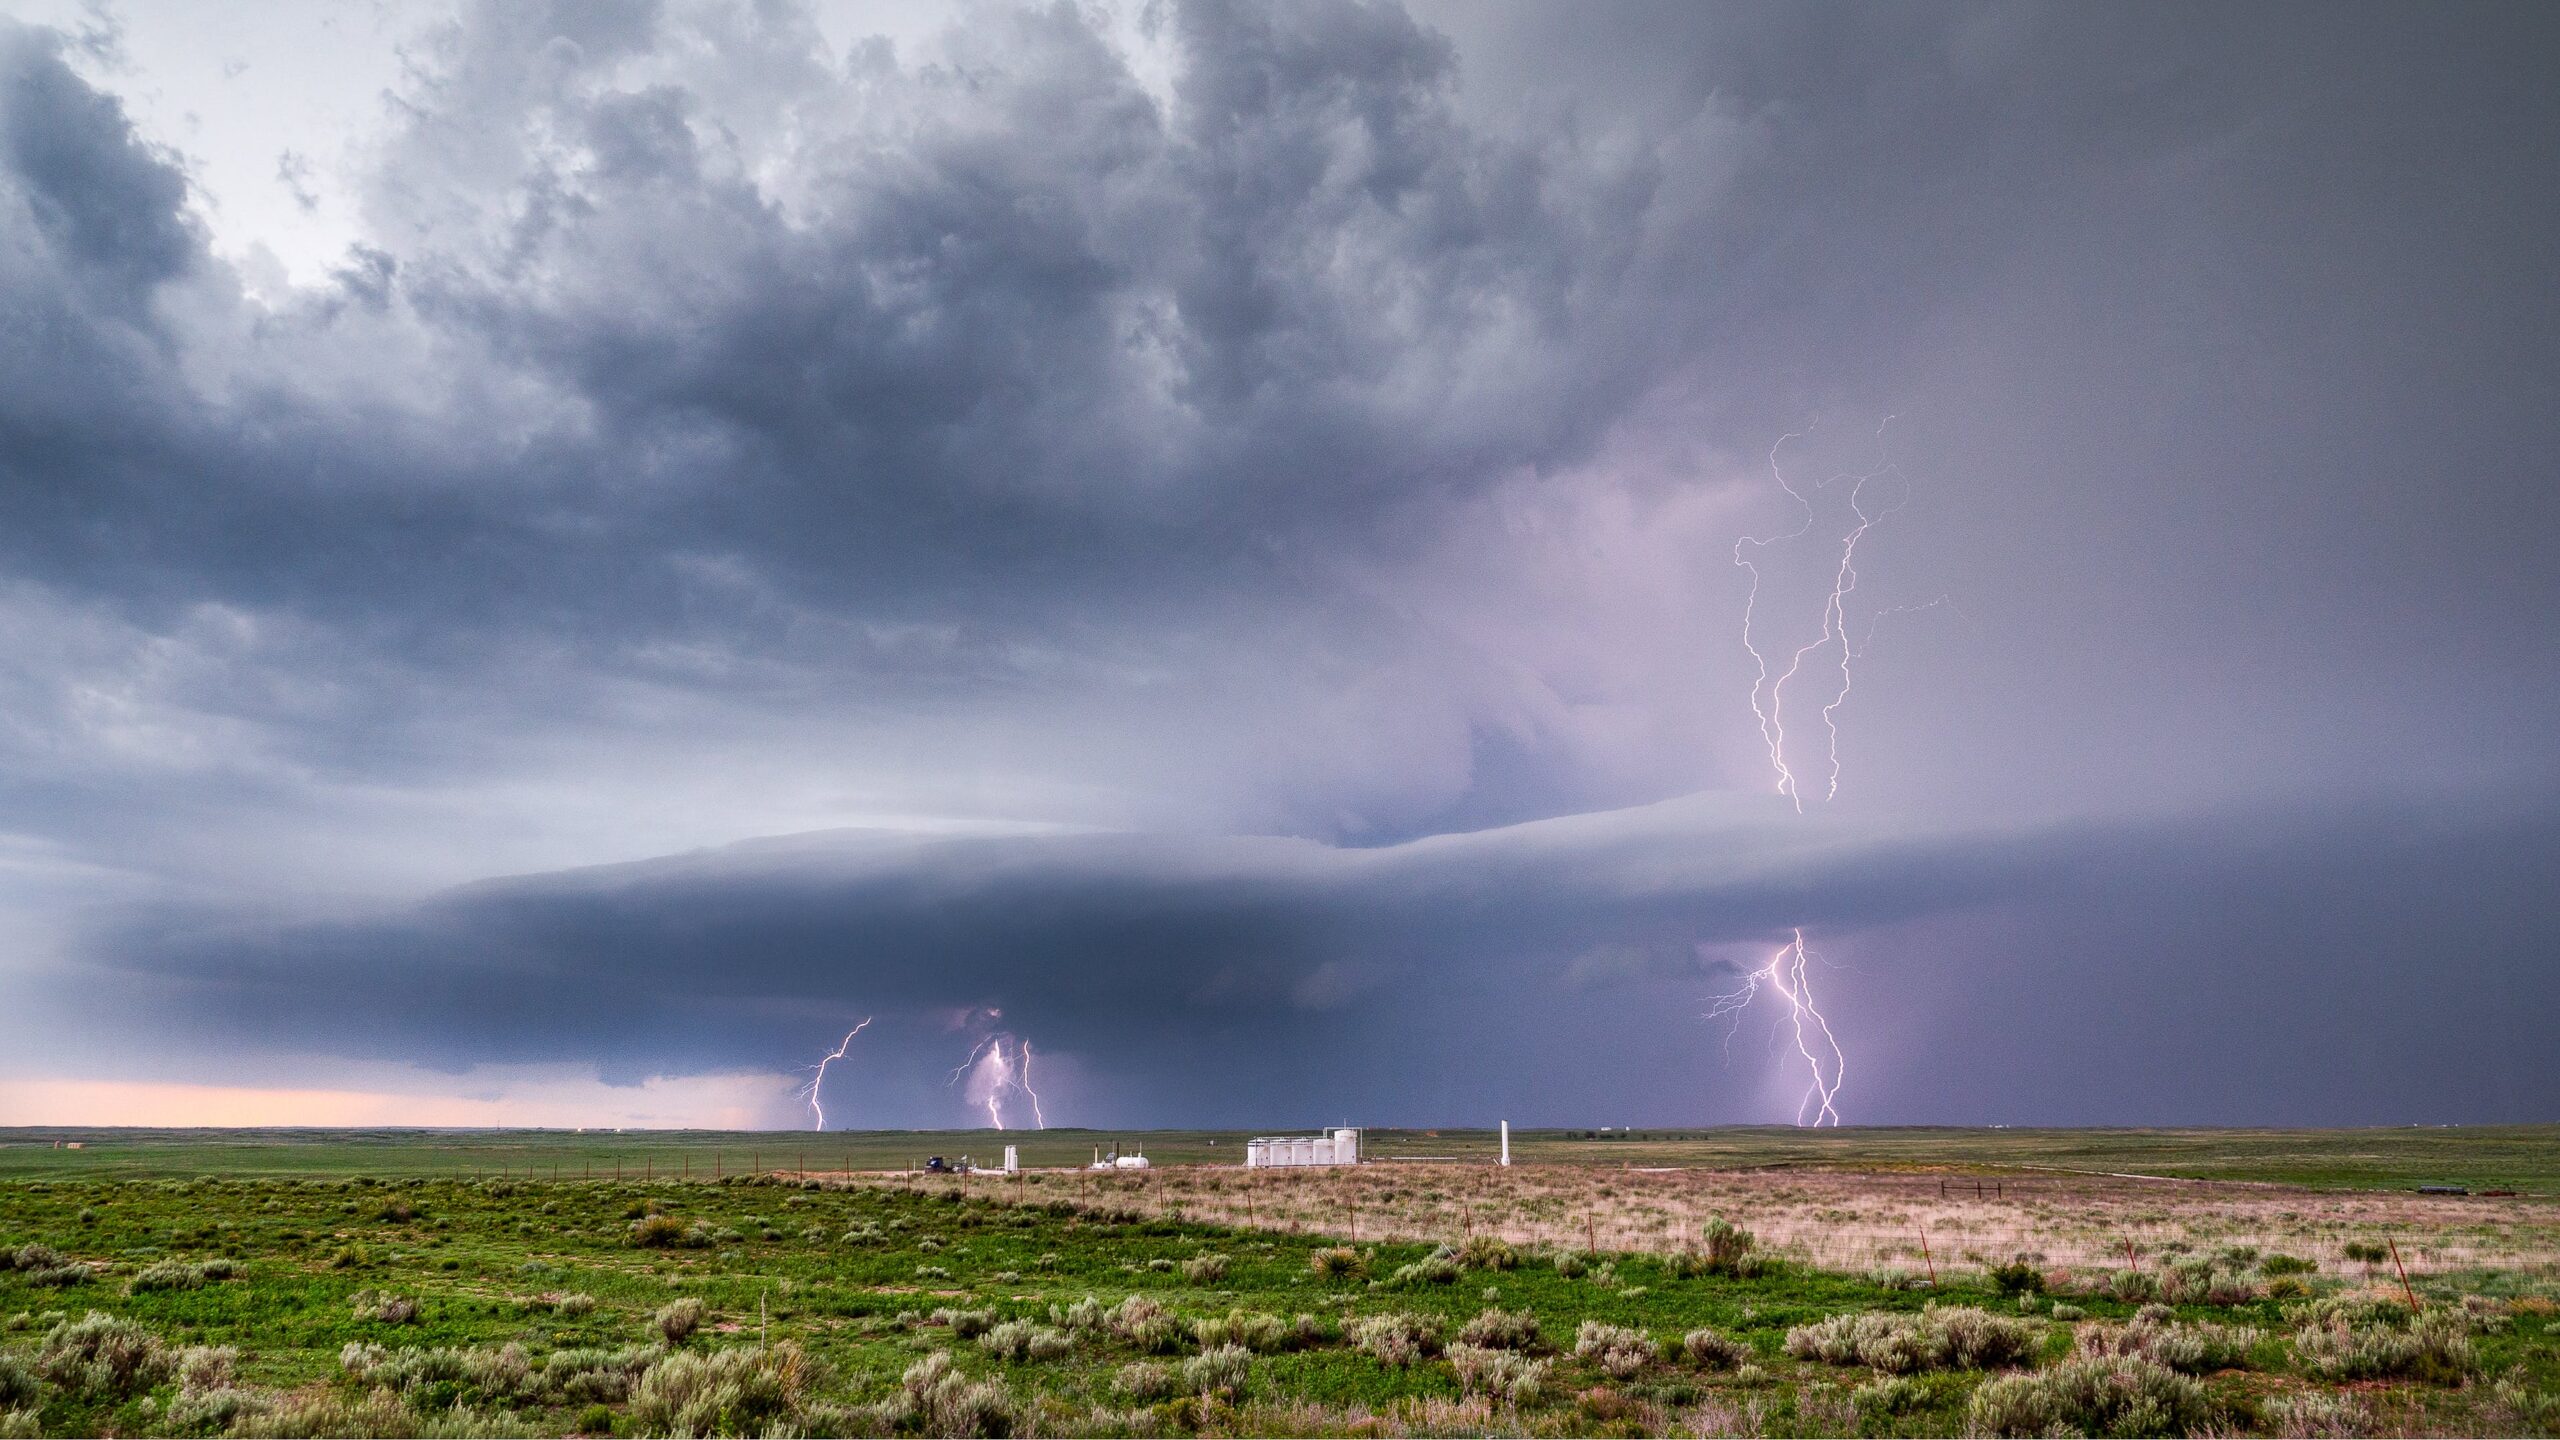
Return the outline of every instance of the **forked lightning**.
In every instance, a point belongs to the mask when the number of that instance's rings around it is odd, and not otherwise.
[[[1040,1096],[1030,1083],[1031,1048],[1027,1040],[1000,1033],[978,1043],[959,1067],[955,1068],[946,1084],[955,1084],[967,1077],[965,1092],[974,1103],[984,1106],[992,1128],[1006,1129],[1002,1106],[1007,1091],[1018,1091],[1030,1104],[1036,1128],[1046,1129]],[[1008,1056],[1004,1045],[1008,1039],[1014,1040],[1015,1054]]]
[[[844,1056],[852,1039],[872,1022],[872,1017],[866,1017],[846,1034],[835,1050],[824,1057],[813,1067],[815,1074],[802,1092],[813,1113],[813,1130],[824,1131],[825,1119],[822,1103],[821,1089],[828,1065]]]
[[[1808,536],[1817,520],[1813,498],[1789,480],[1779,454],[1787,442],[1800,437],[1791,431],[1772,446],[1768,460],[1777,485],[1798,505],[1803,518],[1795,529],[1765,538],[1743,537],[1734,544],[1734,563],[1750,575],[1741,638],[1756,667],[1750,698],[1778,788],[1799,815],[1806,811],[1804,788],[1787,755],[1784,707],[1788,684],[1806,672],[1809,658],[1836,656],[1838,686],[1820,707],[1825,767],[1821,798],[1825,803],[1837,798],[1840,782],[1838,715],[1853,686],[1852,663],[1861,653],[1853,640],[1846,607],[1859,582],[1855,562],[1858,544],[1892,507],[1871,510],[1866,492],[1869,483],[1900,473],[1888,457],[1867,473],[1836,475],[1815,485],[1817,491],[1846,481],[1852,524],[1841,538],[1817,637],[1794,649],[1784,670],[1773,677],[1770,660],[1753,635],[1763,577],[1755,558],[1770,546]],[[1746,976],[1742,987],[1715,999],[1707,1018],[1737,1017],[1766,988],[1788,1008],[1796,1048],[1811,1078],[1797,1111],[1797,1124],[1839,1125],[1837,1098],[1845,1079],[1845,1056],[1812,991],[1804,930],[1798,926],[1769,961]],[[1880,451],[1892,416],[1887,416],[1876,432]]]

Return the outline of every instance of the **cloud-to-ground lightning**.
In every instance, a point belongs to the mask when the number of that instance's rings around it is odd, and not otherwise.
[[[1032,1053],[1028,1039],[1023,1039],[1018,1044],[1019,1053],[1016,1082],[1031,1104],[1036,1128],[1045,1130],[1045,1121],[1040,1097],[1031,1084],[1030,1077]]]
[[[1825,767],[1821,800],[1836,800],[1841,778],[1838,714],[1853,688],[1853,663],[1860,655],[1848,616],[1849,597],[1857,590],[1856,552],[1860,542],[1894,506],[1871,508],[1866,494],[1869,483],[1900,475],[1889,455],[1866,473],[1836,475],[1815,485],[1816,492],[1845,481],[1851,523],[1839,540],[1817,636],[1793,650],[1784,669],[1773,677],[1769,656],[1754,637],[1763,577],[1756,558],[1769,547],[1812,534],[1817,518],[1814,498],[1788,479],[1780,452],[1797,434],[1790,432],[1770,447],[1769,464],[1780,489],[1800,508],[1802,519],[1795,529],[1766,537],[1742,537],[1735,542],[1734,563],[1751,577],[1742,621],[1742,641],[1756,668],[1750,699],[1779,791],[1801,815],[1807,806],[1802,779],[1788,761],[1784,709],[1787,688],[1817,655],[1826,669],[1836,655],[1837,686],[1820,707]],[[1845,1054],[1813,994],[1804,930],[1799,926],[1767,962],[1748,974],[1740,988],[1716,998],[1707,1017],[1737,1016],[1766,989],[1787,1007],[1797,1051],[1807,1067],[1811,1081],[1798,1107],[1798,1124],[1840,1124],[1836,1101],[1845,1079]],[[1879,448],[1893,417],[1887,416],[1877,429]]]
[[[849,1031],[837,1047],[813,1066],[815,1074],[802,1092],[813,1113],[813,1130],[823,1131],[825,1124],[821,1090],[828,1065],[844,1056],[852,1039],[872,1022],[872,1017],[866,1017]]]
[[[1797,1049],[1810,1071],[1811,1083],[1798,1105],[1797,1124],[1838,1125],[1841,1119],[1835,1103],[1845,1077],[1845,1057],[1812,994],[1804,932],[1799,926],[1792,931],[1792,939],[1766,964],[1748,974],[1742,987],[1717,998],[1706,1015],[1709,1020],[1737,1014],[1754,1000],[1763,985],[1776,993],[1789,1009]]]
[[[1004,1129],[1003,1100],[1008,1091],[1019,1092],[1031,1105],[1036,1128],[1046,1129],[1041,1099],[1029,1082],[1031,1051],[1028,1041],[1001,1032],[977,1043],[960,1066],[955,1068],[946,1084],[955,1084],[968,1077],[964,1092],[971,1103],[984,1107],[993,1128]],[[1009,1038],[1014,1044],[1014,1054],[1008,1055],[1005,1047]]]

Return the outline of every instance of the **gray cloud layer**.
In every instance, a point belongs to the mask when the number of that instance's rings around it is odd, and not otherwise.
[[[1279,838],[1196,841],[1125,835],[937,839],[879,833],[812,834],[633,864],[475,884],[389,915],[288,923],[173,917],[116,935],[79,979],[84,1004],[105,1004],[161,1049],[207,1034],[359,1060],[432,1053],[464,1066],[602,1056],[609,1078],[772,1065],[856,1015],[880,1016],[854,1068],[896,1093],[955,1061],[954,1017],[988,1008],[1078,1071],[1050,1100],[1064,1116],[1269,1121],[1287,1104],[1359,1109],[1392,1092],[1444,1119],[1501,1093],[1546,1120],[1605,1110],[1659,1124],[1736,1104],[1754,1071],[1731,1072],[1698,1011],[1800,923],[1855,965],[1821,984],[1855,1012],[1932,985],[2010,1052],[2044,1050],[2046,1038],[2011,1029],[2021,994],[2124,990],[2150,997],[2127,1014],[2077,1016],[2072,1030],[2120,1058],[2072,1060],[2093,1077],[2127,1066],[2201,1118],[2344,1118],[2425,1078],[2475,1087],[2467,1113],[2522,1117],[2560,1101],[2526,1019],[2560,998],[2534,938],[2508,929],[2540,908],[2531,873],[2559,836],[2549,805],[2384,809],[1990,833],[1873,831],[1705,797],[1360,851]],[[2374,1030],[2468,1041],[2450,1053],[2405,1043],[2364,1062],[2351,1098],[2251,1094],[2264,1066]],[[1871,1116],[1922,1118],[1895,1082],[1939,1063],[1886,1049],[1860,1098]],[[2341,899],[2378,884],[2397,897],[2389,927],[2336,919]],[[1987,911],[2016,932],[1986,968],[1959,937]],[[2491,987],[2494,1019],[2459,1001],[2408,1012],[2412,983],[2438,998]],[[1660,1045],[1593,1045],[1594,1021]],[[2052,1117],[2066,1108],[2012,1097],[2003,1113]]]
[[[2416,807],[2442,843],[2375,839],[2380,794],[2549,796],[2556,494],[2540,473],[2560,445],[2555,116],[2543,98],[2553,19],[2528,8],[2185,10],[1194,5],[1127,14],[990,6],[930,45],[834,47],[792,6],[489,4],[421,33],[359,171],[367,237],[327,288],[259,294],[207,238],[184,160],[134,129],[104,72],[61,35],[0,21],[0,330],[0,519],[0,987],[220,1019],[244,1056],[398,1051],[432,1065],[541,1055],[610,1067],[741,1064],[820,1005],[1007,1006],[1133,1115],[1165,1068],[1107,1060],[1152,1044],[1240,1096],[1323,1056],[1343,1105],[1383,1087],[1455,1101],[1488,1052],[1582,1103],[1717,1093],[1692,1022],[1708,983],[1688,947],[1814,920],[1855,934],[1870,1044],[1906,1045],[1909,1119],[2036,1088],[2051,1118],[2117,1117],[2127,1082],[2055,1052],[1998,1093],[1921,1063],[1932,1046],[2037,1048],[2136,974],[2171,976],[2139,1002],[2207,1034],[2182,1000],[2220,983],[2345,1024],[2428,963],[2463,969],[2427,1001],[2474,1027],[2554,1015],[2540,951],[2554,919],[2510,870],[2555,860],[2543,801]],[[1761,827],[1625,806],[1761,780],[1731,539],[1782,528],[1766,447],[1819,415],[1788,461],[1810,477],[1865,460],[1885,412],[1910,496],[1862,557],[1869,634],[1837,816]],[[2265,1109],[2355,1119],[2385,1102],[2313,1059],[2246,1092]],[[2404,1081],[2449,1114],[2548,1107],[2548,1074]],[[908,834],[692,854],[700,846],[850,824]],[[2153,1079],[2162,1111],[2245,1118],[2229,1094]],[[1621,995],[1547,1002],[1551,1039],[1511,1030],[1515,989]],[[1287,1046],[1198,1048],[1275,1007]],[[72,1028],[48,1042],[63,1067],[117,1052]],[[1444,990],[1448,1020],[1407,1033],[1414,992]],[[2256,937],[2236,955],[2164,895]],[[2401,971],[2322,964],[2385,938]],[[1788,587],[1825,572],[1812,551],[1783,551]]]

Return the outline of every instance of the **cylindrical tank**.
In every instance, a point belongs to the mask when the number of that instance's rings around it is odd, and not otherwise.
[[[1267,1166],[1269,1162],[1269,1143],[1267,1139],[1258,1138],[1249,1141],[1246,1148],[1246,1163],[1249,1168],[1258,1168]]]
[[[1334,1148],[1330,1137],[1317,1137],[1310,1142],[1310,1163],[1321,1166],[1329,1166],[1334,1163]]]
[[[1293,1138],[1288,1143],[1291,1164],[1302,1166],[1311,1164],[1313,1160],[1313,1141],[1307,1138]]]
[[[1351,1128],[1340,1128],[1332,1131],[1333,1153],[1334,1164],[1357,1164],[1359,1159],[1359,1130]]]

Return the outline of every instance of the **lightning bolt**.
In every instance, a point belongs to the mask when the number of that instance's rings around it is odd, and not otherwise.
[[[1016,1072],[1016,1083],[1028,1098],[1034,1114],[1035,1128],[1045,1130],[1045,1118],[1042,1112],[1040,1096],[1030,1083],[1032,1051],[1027,1038],[1018,1042],[1019,1061]]]
[[[814,1077],[801,1092],[813,1111],[813,1130],[824,1131],[825,1119],[821,1102],[821,1089],[827,1066],[845,1055],[851,1040],[872,1022],[872,1017],[866,1017],[850,1030],[836,1048],[814,1065]]]
[[[1001,1071],[1002,1063],[1001,1036],[990,1038],[975,1045],[961,1065],[955,1068],[946,1082],[947,1087],[958,1082],[961,1078],[979,1065],[982,1057],[990,1057]],[[984,1101],[993,1128],[1004,1129],[1000,1106],[1000,1085],[991,1086]]]
[[[1777,791],[1793,800],[1799,814],[1803,806],[1796,793],[1794,778],[1785,763],[1783,733],[1775,694],[1771,692],[1764,704],[1763,693],[1771,691],[1768,659],[1752,640],[1752,628],[1762,576],[1757,564],[1746,556],[1746,548],[1754,555],[1771,545],[1808,534],[1815,519],[1811,500],[1793,487],[1779,461],[1779,452],[1788,441],[1799,437],[1794,431],[1781,436],[1768,453],[1771,472],[1782,490],[1799,505],[1803,518],[1796,530],[1763,538],[1741,537],[1735,542],[1734,563],[1749,574],[1750,582],[1742,623],[1742,642],[1755,663],[1756,675],[1749,699],[1777,777]]]
[[[1951,595],[1942,594],[1924,602],[1891,606],[1876,612],[1870,620],[1866,642],[1856,650],[1856,658],[1863,658],[1873,646],[1877,634],[1883,629],[1885,621],[1896,615],[1915,614],[1941,609],[1945,609],[1971,624],[1970,617],[1956,605]]]
[[[1824,757],[1821,800],[1835,801],[1840,788],[1839,715],[1853,688],[1853,663],[1862,653],[1853,638],[1847,609],[1859,583],[1855,553],[1865,536],[1900,504],[1870,507],[1866,490],[1871,483],[1901,476],[1884,443],[1885,431],[1895,417],[1887,415],[1877,428],[1878,463],[1865,473],[1834,475],[1813,487],[1818,491],[1846,481],[1853,524],[1841,539],[1817,637],[1790,652],[1785,668],[1773,677],[1770,657],[1753,637],[1763,576],[1756,558],[1771,546],[1810,535],[1817,520],[1813,498],[1789,480],[1779,453],[1798,433],[1783,434],[1769,451],[1769,467],[1779,487],[1797,505],[1802,518],[1795,529],[1770,536],[1737,538],[1733,562],[1750,576],[1741,639],[1756,668],[1750,699],[1778,789],[1799,815],[1806,811],[1805,785],[1788,761],[1784,709],[1787,686],[1807,670],[1809,660],[1826,669],[1836,654],[1837,687],[1819,709]],[[1738,1017],[1765,989],[1787,1008],[1796,1049],[1811,1079],[1797,1111],[1798,1125],[1840,1124],[1836,1100],[1845,1080],[1845,1055],[1814,996],[1809,969],[1811,957],[1802,927],[1795,927],[1789,941],[1733,991],[1715,998],[1705,1018]],[[1869,641],[1886,613],[1931,608],[1942,599],[1879,613],[1869,622]]]
[[[1790,654],[1787,668],[1772,680],[1770,661],[1752,637],[1762,576],[1754,557],[1769,546],[1806,536],[1816,520],[1812,498],[1795,487],[1785,472],[1778,453],[1798,433],[1790,432],[1772,446],[1768,460],[1779,487],[1796,503],[1804,518],[1794,530],[1766,537],[1741,537],[1735,544],[1734,563],[1751,576],[1743,619],[1742,641],[1756,667],[1750,699],[1776,778],[1776,787],[1801,815],[1806,807],[1800,781],[1787,761],[1783,707],[1786,686],[1804,671],[1808,658],[1836,650],[1839,688],[1820,710],[1826,756],[1824,800],[1836,799],[1840,775],[1837,716],[1853,683],[1852,663],[1860,653],[1852,641],[1847,615],[1848,598],[1857,589],[1856,548],[1875,524],[1900,506],[1870,511],[1866,502],[1867,485],[1887,477],[1901,478],[1897,463],[1881,455],[1878,468],[1861,474],[1836,474],[1813,487],[1818,491],[1844,481],[1850,483],[1849,504],[1855,523],[1841,541],[1819,635]],[[1887,416],[1876,431],[1881,451],[1885,430],[1896,416]]]
[[[966,1059],[951,1071],[946,1080],[946,1088],[954,1084],[976,1064],[980,1056],[991,1041],[982,1041],[974,1045]]]
[[[1786,1005],[1792,1022],[1795,1045],[1812,1079],[1798,1107],[1798,1125],[1841,1124],[1835,1101],[1845,1078],[1845,1056],[1812,994],[1808,967],[1810,956],[1801,927],[1792,930],[1792,940],[1761,967],[1751,972],[1739,989],[1716,998],[1705,1018],[1739,1017],[1765,985]]]
[[[1008,1091],[1018,1091],[1030,1103],[1036,1128],[1046,1129],[1041,1098],[1030,1082],[1031,1048],[1028,1040],[1000,1032],[974,1045],[966,1059],[950,1073],[945,1085],[956,1084],[976,1071],[969,1088],[973,1093],[983,1087],[983,1096],[975,1102],[985,1107],[994,1128],[1005,1129],[1001,1102]],[[1015,1053],[1009,1057],[1004,1046],[1008,1038],[1014,1041]]]

